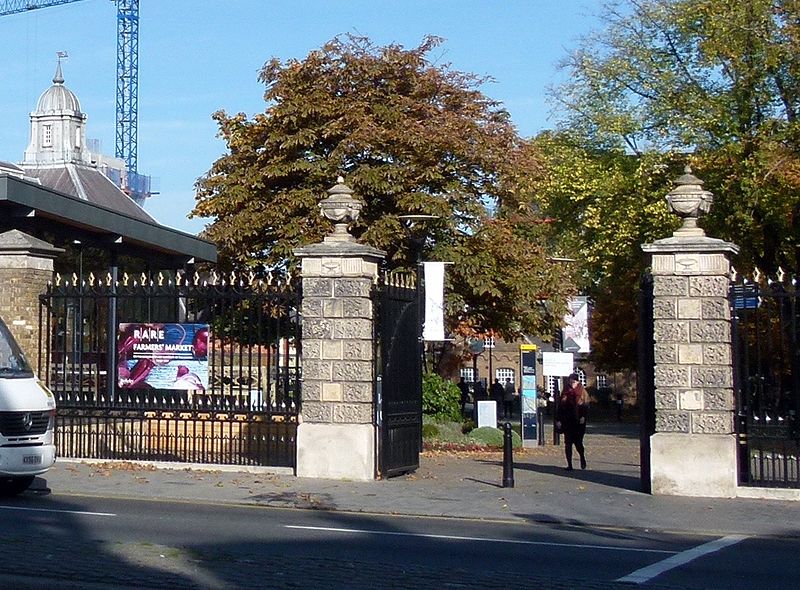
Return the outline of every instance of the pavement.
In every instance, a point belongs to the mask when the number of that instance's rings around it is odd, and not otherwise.
[[[413,473],[389,479],[364,482],[299,478],[289,473],[253,472],[217,469],[207,466],[170,466],[113,462],[61,460],[46,474],[35,481],[29,493],[170,500],[197,503],[211,503],[401,515],[416,515],[518,522],[545,523],[555,527],[585,526],[626,528],[688,533],[800,537],[800,502],[741,498],[731,499],[655,496],[640,492],[638,426],[619,423],[590,424],[586,438],[588,469],[564,470],[563,446],[553,446],[549,432],[544,447],[514,451],[514,487],[503,487],[503,452],[425,451],[421,457],[420,468]]]

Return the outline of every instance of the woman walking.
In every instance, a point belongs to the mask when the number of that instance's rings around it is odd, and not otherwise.
[[[586,469],[585,449],[583,442],[585,433],[589,399],[587,391],[581,384],[577,374],[571,374],[567,380],[567,384],[560,397],[556,424],[556,428],[564,434],[567,465],[567,470],[572,470],[573,444],[578,452],[580,459],[580,465],[582,469]]]

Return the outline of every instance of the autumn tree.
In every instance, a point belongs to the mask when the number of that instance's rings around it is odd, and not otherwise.
[[[250,118],[241,113],[231,116],[221,110],[214,115],[228,150],[198,182],[195,215],[213,219],[205,234],[218,244],[224,263],[237,268],[280,271],[297,265],[291,251],[298,246],[321,241],[331,224],[320,216],[317,204],[339,174],[366,204],[351,231],[361,242],[386,250],[389,267],[412,269],[416,261],[413,242],[400,216],[408,214],[429,214],[438,218],[425,226],[424,259],[449,261],[447,310],[451,329],[464,336],[492,331],[509,338],[523,333],[552,334],[560,318],[544,302],[562,305],[573,286],[563,268],[550,261],[547,249],[552,229],[530,206],[531,177],[540,165],[530,142],[520,138],[502,106],[479,91],[484,80],[440,64],[432,65],[429,56],[441,41],[431,36],[411,50],[397,45],[377,47],[364,37],[337,37],[301,60],[268,60],[259,75],[265,86],[265,111]]]

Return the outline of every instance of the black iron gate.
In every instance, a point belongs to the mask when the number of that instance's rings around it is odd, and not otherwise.
[[[380,477],[389,477],[418,469],[422,434],[422,379],[420,329],[420,318],[418,292],[412,275],[394,273],[385,275],[377,290],[378,314],[378,351],[376,356],[378,367],[376,418],[378,429],[378,469]]]
[[[647,273],[642,279],[640,284],[639,307],[638,343],[637,395],[640,408],[640,468],[641,490],[646,493],[651,493],[651,485],[650,438],[655,432],[655,390],[654,375],[655,363],[654,346],[653,293],[653,276]]]
[[[56,281],[40,299],[41,336],[38,373],[57,398],[56,446],[60,457],[295,467],[295,438],[300,399],[300,340],[297,291],[286,285],[269,284],[250,278],[186,275],[179,273],[177,277],[126,277],[121,281]],[[132,362],[124,351],[136,338],[132,325],[178,330],[210,328],[206,349],[183,345],[207,372],[207,380],[158,354]],[[162,387],[165,376],[175,376],[174,388]]]
[[[778,280],[765,281],[757,272],[753,280],[739,279],[732,284],[730,297],[732,321],[734,387],[737,404],[736,429],[738,445],[739,484],[749,486],[800,488],[800,372],[799,325],[796,282],[782,273]]]

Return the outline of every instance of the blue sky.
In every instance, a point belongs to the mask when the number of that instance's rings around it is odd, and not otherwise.
[[[264,110],[263,87],[257,80],[258,69],[270,58],[301,58],[338,34],[351,32],[370,37],[376,43],[415,46],[429,33],[447,40],[434,54],[439,62],[447,62],[459,70],[493,77],[495,82],[485,85],[484,93],[504,103],[523,136],[551,127],[545,89],[559,80],[556,65],[576,44],[578,38],[597,26],[598,0],[140,0],[138,158],[140,173],[151,175],[160,194],[150,198],[145,208],[161,223],[195,234],[208,222],[187,217],[194,204],[194,183],[225,150],[210,114],[219,109],[251,115]],[[113,155],[115,134],[116,6],[111,0],[87,0],[0,18],[0,160],[19,162],[28,143],[29,115],[41,93],[51,84],[58,50],[70,53],[63,66],[65,84],[80,98],[82,109],[88,116],[87,138],[101,140],[102,152]]]

